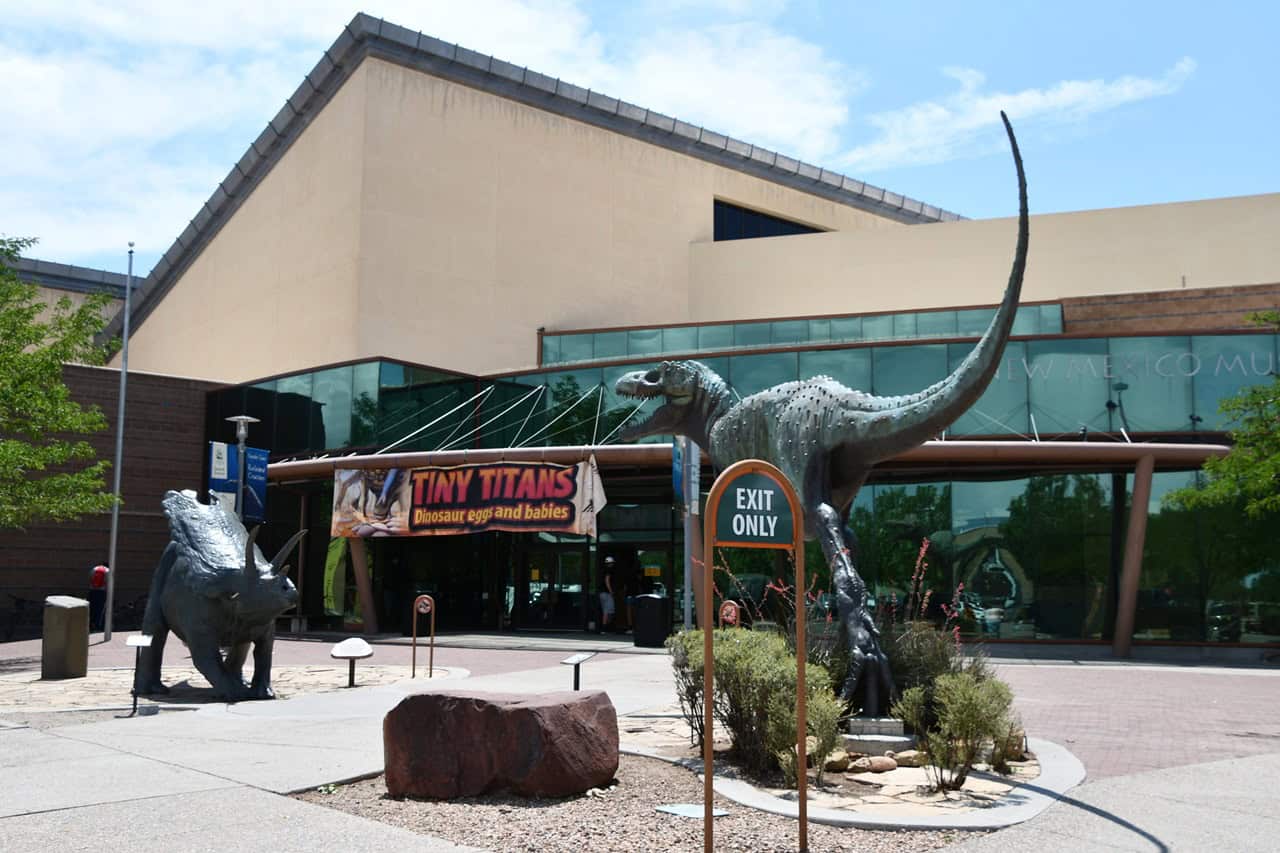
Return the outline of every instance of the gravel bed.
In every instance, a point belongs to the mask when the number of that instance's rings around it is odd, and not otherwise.
[[[562,799],[527,799],[501,794],[447,801],[396,800],[387,797],[383,777],[296,794],[299,799],[458,843],[498,851],[694,851],[703,850],[702,817],[691,819],[655,812],[656,805],[701,802],[703,784],[695,774],[662,761],[622,754],[616,785],[596,796],[586,795]],[[751,809],[717,796],[714,804],[730,813],[715,819],[715,848],[728,851],[795,851],[798,845],[797,821]],[[910,853],[938,849],[966,835],[952,831],[874,831],[809,824],[809,848],[813,851],[841,851]]]

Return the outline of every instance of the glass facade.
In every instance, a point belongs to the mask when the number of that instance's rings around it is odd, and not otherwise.
[[[541,360],[544,366],[651,356],[689,356],[707,352],[823,344],[981,337],[994,316],[995,308],[926,311],[811,319],[710,324],[706,325],[571,333],[543,333]],[[1040,335],[1061,334],[1063,327],[1061,305],[1054,304],[1020,306],[1014,320],[1013,335]]]
[[[864,488],[850,519],[859,542],[863,574],[879,606],[905,601],[921,540],[930,539],[925,585],[933,591],[929,616],[938,618],[937,601],[963,603],[962,629],[967,635],[989,639],[1111,640],[1115,620],[1117,587],[1132,476],[1104,473],[1055,475],[986,482],[933,482],[906,486],[875,485]],[[1250,520],[1237,507],[1193,512],[1163,507],[1162,496],[1173,489],[1196,484],[1196,472],[1157,473],[1154,478],[1134,634],[1135,641],[1280,643],[1280,561],[1272,544],[1280,515]]]
[[[466,377],[394,362],[382,361],[347,365],[213,392],[209,405],[209,435],[220,440],[234,440],[234,428],[222,419],[245,412],[264,421],[252,428],[251,441],[272,449],[274,455],[378,449],[392,444],[405,450],[597,444],[612,440],[624,420],[643,418],[659,404],[651,400],[634,414],[635,402],[617,397],[612,388],[622,374],[648,366],[650,362],[543,370],[494,380]],[[1099,433],[1121,441],[1123,435],[1174,436],[1228,428],[1217,410],[1219,400],[1248,385],[1266,381],[1277,363],[1278,336],[1271,334],[1035,339],[1009,342],[995,377],[981,398],[948,430],[948,437],[1037,437],[1049,441]],[[948,375],[973,348],[973,342],[857,346],[729,355],[701,359],[743,397],[780,383],[827,374],[851,388],[885,396],[915,393]],[[477,406],[466,401],[485,391]]]
[[[860,545],[861,568],[879,606],[904,601],[921,539],[930,541],[928,581],[935,603],[956,597],[966,614],[961,628],[971,637],[1106,642],[1113,633],[1122,546],[1132,484],[1130,473],[1105,471],[981,481],[961,480],[898,484],[873,483],[862,490],[850,516]],[[659,404],[650,400],[640,408],[612,392],[618,376],[652,363],[570,366],[495,379],[468,377],[396,362],[371,361],[287,376],[209,394],[209,437],[233,441],[228,415],[247,413],[263,421],[251,430],[250,444],[272,448],[274,459],[303,454],[365,452],[390,446],[411,450],[613,443],[623,422],[644,417]],[[1224,429],[1217,401],[1248,385],[1268,381],[1276,366],[1280,335],[1251,333],[1203,336],[1052,337],[1012,341],[987,392],[952,426],[947,437],[1077,438],[1083,429],[1097,440],[1123,440],[1122,434],[1195,441],[1195,432]],[[1280,564],[1271,545],[1280,517],[1249,519],[1233,508],[1192,513],[1163,506],[1166,491],[1196,482],[1196,472],[1156,474],[1136,618],[1135,641],[1280,643]],[[596,549],[582,539],[546,541],[546,554],[517,537],[501,547],[502,565],[485,574],[485,598],[469,585],[466,563],[474,548],[459,546],[457,569],[445,579],[433,568],[414,569],[444,593],[447,579],[459,606],[481,623],[578,624],[592,618],[593,564],[606,549],[624,559],[638,589],[678,590],[684,570],[666,476],[647,473],[647,492],[612,485]],[[973,341],[807,348],[802,341],[783,351],[728,354],[701,359],[743,396],[783,382],[823,375],[879,395],[913,393],[944,377],[972,350]],[[610,359],[624,346],[659,349],[672,339],[687,345],[707,332],[740,340],[838,336],[895,323],[883,317],[834,319],[619,332],[611,339]],[[769,576],[777,566],[755,566],[753,555],[730,560],[741,574]],[[914,332],[937,339],[953,328],[915,317]],[[956,311],[954,331],[967,334],[980,318]],[[419,543],[413,559],[433,566],[440,553]],[[396,553],[377,551],[374,566],[391,566]],[[829,583],[812,548],[820,583]],[[330,499],[317,494],[313,512]]]

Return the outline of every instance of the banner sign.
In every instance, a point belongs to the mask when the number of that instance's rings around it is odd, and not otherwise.
[[[494,463],[410,469],[362,470],[336,470],[331,535],[341,537],[455,535],[497,530],[516,532],[548,531],[596,536],[596,515],[607,503],[594,456],[578,465],[525,462]]]
[[[239,450],[237,445],[220,442],[210,442],[210,469],[208,489],[216,494],[226,511],[234,513],[239,467]],[[246,446],[246,463],[243,519],[247,521],[264,521],[267,487],[267,467],[269,459],[269,450]]]

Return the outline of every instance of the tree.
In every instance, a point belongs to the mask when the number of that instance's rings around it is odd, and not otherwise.
[[[1234,444],[1228,456],[1206,460],[1204,471],[1207,476],[1202,483],[1170,493],[1165,499],[1173,506],[1192,509],[1242,502],[1246,514],[1256,519],[1280,509],[1280,375],[1274,374],[1271,383],[1251,386],[1220,402],[1219,410],[1238,426],[1228,432]],[[1280,331],[1280,310],[1251,314],[1250,321]]]
[[[64,297],[51,306],[41,299],[36,287],[19,279],[13,267],[20,253],[36,242],[30,239],[0,237],[0,529],[20,527],[32,522],[61,521],[110,509],[114,495],[104,491],[104,474],[110,463],[96,460],[92,446],[80,436],[106,429],[106,419],[97,407],[83,408],[73,400],[61,377],[63,363],[102,364],[107,350],[94,344],[94,337],[103,327],[102,313],[110,299],[104,294],[93,294],[77,307]]]

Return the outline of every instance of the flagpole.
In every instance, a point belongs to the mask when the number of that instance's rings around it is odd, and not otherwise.
[[[130,322],[131,292],[133,288],[133,268],[134,242],[130,241],[128,245],[128,269],[123,317],[122,343],[114,465],[113,464],[114,493],[109,543],[107,587],[104,609],[104,642],[112,639],[113,620],[114,589],[117,572],[117,553],[124,429]]]

